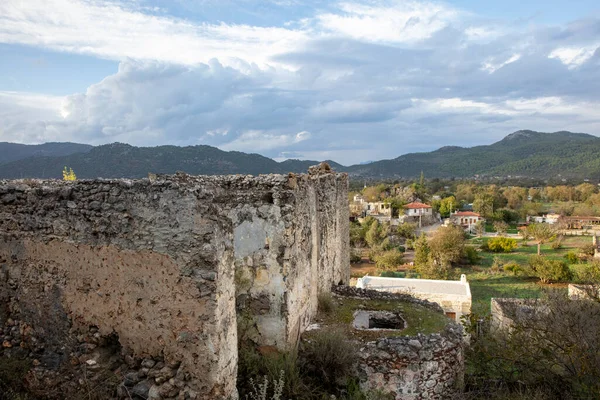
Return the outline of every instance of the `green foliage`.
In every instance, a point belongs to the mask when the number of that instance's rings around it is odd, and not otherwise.
[[[600,303],[591,301],[570,301],[564,293],[553,291],[548,293],[545,299],[533,304],[530,312],[526,312],[526,317],[519,318],[517,308],[508,307],[504,311],[518,317],[513,319],[511,331],[497,330],[485,331],[473,337],[466,353],[466,384],[473,391],[484,395],[483,397],[493,399],[496,392],[504,393],[506,397],[497,397],[501,399],[596,399],[600,390],[600,309]],[[527,393],[530,397],[514,396],[520,393]]]
[[[414,239],[415,237],[416,232],[417,228],[417,225],[412,223],[406,223],[402,224],[399,224],[396,228],[396,233],[401,237],[408,239]]]
[[[314,384],[329,392],[333,392],[340,387],[346,384],[352,376],[355,364],[358,360],[358,354],[355,347],[348,339],[342,331],[334,330],[319,330],[313,334],[309,340],[303,342],[301,348],[301,360],[302,370]]]
[[[427,264],[429,261],[430,248],[429,245],[428,240],[424,232],[414,243],[413,245],[415,253],[414,260],[414,265],[417,267]]]
[[[392,249],[385,251],[381,252],[374,257],[376,265],[378,269],[384,271],[395,270],[398,266],[402,264],[403,254],[397,249]]]
[[[534,275],[538,277],[542,283],[567,281],[572,278],[572,274],[566,262],[559,260],[551,260],[541,256],[537,255],[529,258],[529,266]]]
[[[580,253],[583,255],[591,257],[594,256],[595,250],[595,245],[594,247],[593,243],[588,243],[584,245],[582,245],[579,249]]]
[[[506,222],[502,221],[495,221],[493,224],[494,229],[497,233],[498,235],[502,235],[506,234],[507,230],[508,230],[509,226]]]
[[[567,262],[571,264],[575,264],[579,262],[579,256],[573,251],[569,251],[564,257],[567,261]]]
[[[464,256],[468,264],[473,265],[475,265],[480,259],[481,258],[475,248],[471,246],[465,246],[464,249]]]
[[[553,240],[556,232],[555,228],[549,224],[543,223],[533,223],[526,227],[527,232],[530,237],[534,238],[538,245],[538,256],[541,252],[541,245],[549,241]]]
[[[454,196],[451,196],[441,199],[438,210],[440,214],[443,218],[445,218],[449,217],[451,213],[459,209],[460,205],[459,203]]]
[[[359,252],[354,249],[351,249],[350,258],[350,262],[353,263],[360,263],[362,259],[362,258]]]
[[[492,252],[496,252],[497,253],[501,252],[508,253],[512,251],[517,248],[517,243],[516,239],[504,237],[493,237],[485,242],[488,250]]]
[[[319,312],[328,313],[332,312],[335,308],[335,304],[332,296],[331,293],[327,292],[321,292],[323,293],[319,293],[317,298],[318,302],[318,310]]]
[[[503,270],[506,272],[509,272],[516,276],[523,272],[523,268],[520,264],[513,262],[509,262],[511,263],[508,263],[503,266]]]
[[[551,248],[555,250],[562,248],[564,237],[561,235],[559,235],[551,244]]]
[[[429,241],[430,252],[430,256],[435,263],[439,265],[457,263],[463,255],[465,243],[465,233],[461,227],[453,226],[447,226],[438,228]]]

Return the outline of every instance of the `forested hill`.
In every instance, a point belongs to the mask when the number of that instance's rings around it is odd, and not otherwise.
[[[237,174],[254,174],[300,172],[306,172],[309,165],[316,165],[318,161],[287,160],[281,163],[260,155],[240,152],[226,152],[210,146],[197,146],[179,147],[175,146],[139,147],[118,143],[97,146],[86,152],[57,157],[32,157],[9,163],[0,164],[0,178],[14,179],[19,178],[61,178],[64,165],[72,168],[80,179],[101,177],[106,178],[138,178],[147,177],[148,173],[173,173],[180,171],[196,175]],[[344,167],[331,161],[332,168],[339,170]]]
[[[394,159],[347,167],[328,161],[335,170],[345,172],[356,178],[388,179],[418,177],[422,171],[428,178],[470,177],[475,175],[494,176],[525,176],[539,178],[553,178],[559,175],[568,178],[600,180],[600,138],[586,134],[566,132],[545,133],[530,131],[518,131],[493,144],[468,148],[448,146],[431,152],[406,154]],[[117,143],[94,147],[86,145],[51,143],[40,145],[55,149],[54,154],[48,150],[29,153],[19,153],[9,143],[0,143],[0,178],[60,178],[64,165],[73,168],[79,178],[146,177],[148,173],[173,173],[180,171],[192,174],[248,174],[304,172],[318,161],[287,160],[281,163],[257,154],[223,151],[211,146],[198,146],[178,147],[174,146],[140,147]]]
[[[532,131],[518,131],[507,136],[500,141],[490,145],[469,148],[455,147],[444,147],[432,152],[407,154],[391,160],[384,160],[365,165],[349,166],[348,171],[353,175],[376,178],[411,177],[418,177],[421,171],[428,177],[470,177],[474,175],[497,176],[517,175],[540,178],[551,178],[560,175],[564,177],[600,179],[600,138],[587,134],[566,132],[544,133]]]
[[[28,145],[4,142],[0,142],[0,164],[6,163],[34,156],[47,156],[52,157],[69,155],[76,153],[86,152],[93,148],[91,145],[65,142],[66,143],[47,143],[36,145]]]

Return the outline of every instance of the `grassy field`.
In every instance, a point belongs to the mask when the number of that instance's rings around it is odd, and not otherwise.
[[[541,296],[544,289],[553,289],[566,290],[567,283],[543,285],[536,278],[529,278],[515,275],[502,271],[493,274],[490,269],[496,257],[501,264],[514,262],[523,266],[527,265],[530,256],[537,254],[537,244],[530,240],[525,246],[521,245],[511,253],[502,253],[480,252],[481,259],[475,267],[461,269],[461,273],[466,274],[470,284],[473,301],[472,310],[476,313],[485,313],[489,311],[491,297],[504,297],[533,298]],[[570,251],[575,251],[584,244],[591,243],[591,237],[565,237],[562,242],[562,247],[554,250],[549,243],[541,246],[541,254],[550,259],[565,260],[564,256]],[[482,238],[474,238],[467,242],[477,248],[481,245]]]

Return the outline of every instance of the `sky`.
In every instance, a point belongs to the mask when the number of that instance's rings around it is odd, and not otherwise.
[[[177,145],[210,145],[223,149],[257,153],[279,160],[290,158],[319,160],[330,159],[346,165],[395,157],[407,153],[433,150],[446,145],[471,146],[492,143],[517,130],[528,129],[549,132],[565,130],[600,135],[600,3],[596,0],[505,0],[501,1],[461,0],[449,1],[375,0],[337,1],[315,0],[1,0],[0,5],[0,141],[33,144],[54,141],[99,144],[122,142],[138,146]]]

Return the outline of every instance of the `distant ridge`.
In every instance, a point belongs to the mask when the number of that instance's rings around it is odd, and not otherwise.
[[[332,161],[327,161],[335,171],[347,172],[354,178],[389,179],[418,177],[422,170],[427,178],[462,178],[476,175],[487,176],[522,176],[538,178],[553,178],[560,174],[563,178],[590,179],[600,180],[600,138],[592,135],[565,131],[546,133],[520,129],[494,144],[469,148],[446,146],[431,152],[405,154],[394,159],[377,161],[346,167]],[[66,165],[74,169],[79,178],[137,178],[146,177],[148,173],[173,173],[180,171],[192,174],[251,174],[303,172],[319,161],[289,160],[278,162],[260,155],[233,151],[228,152],[206,145],[181,147],[174,146],[138,147],[120,143],[115,143],[96,147],[72,143],[50,143],[34,146],[0,143],[0,178],[10,179],[21,178],[61,178],[62,168]]]

